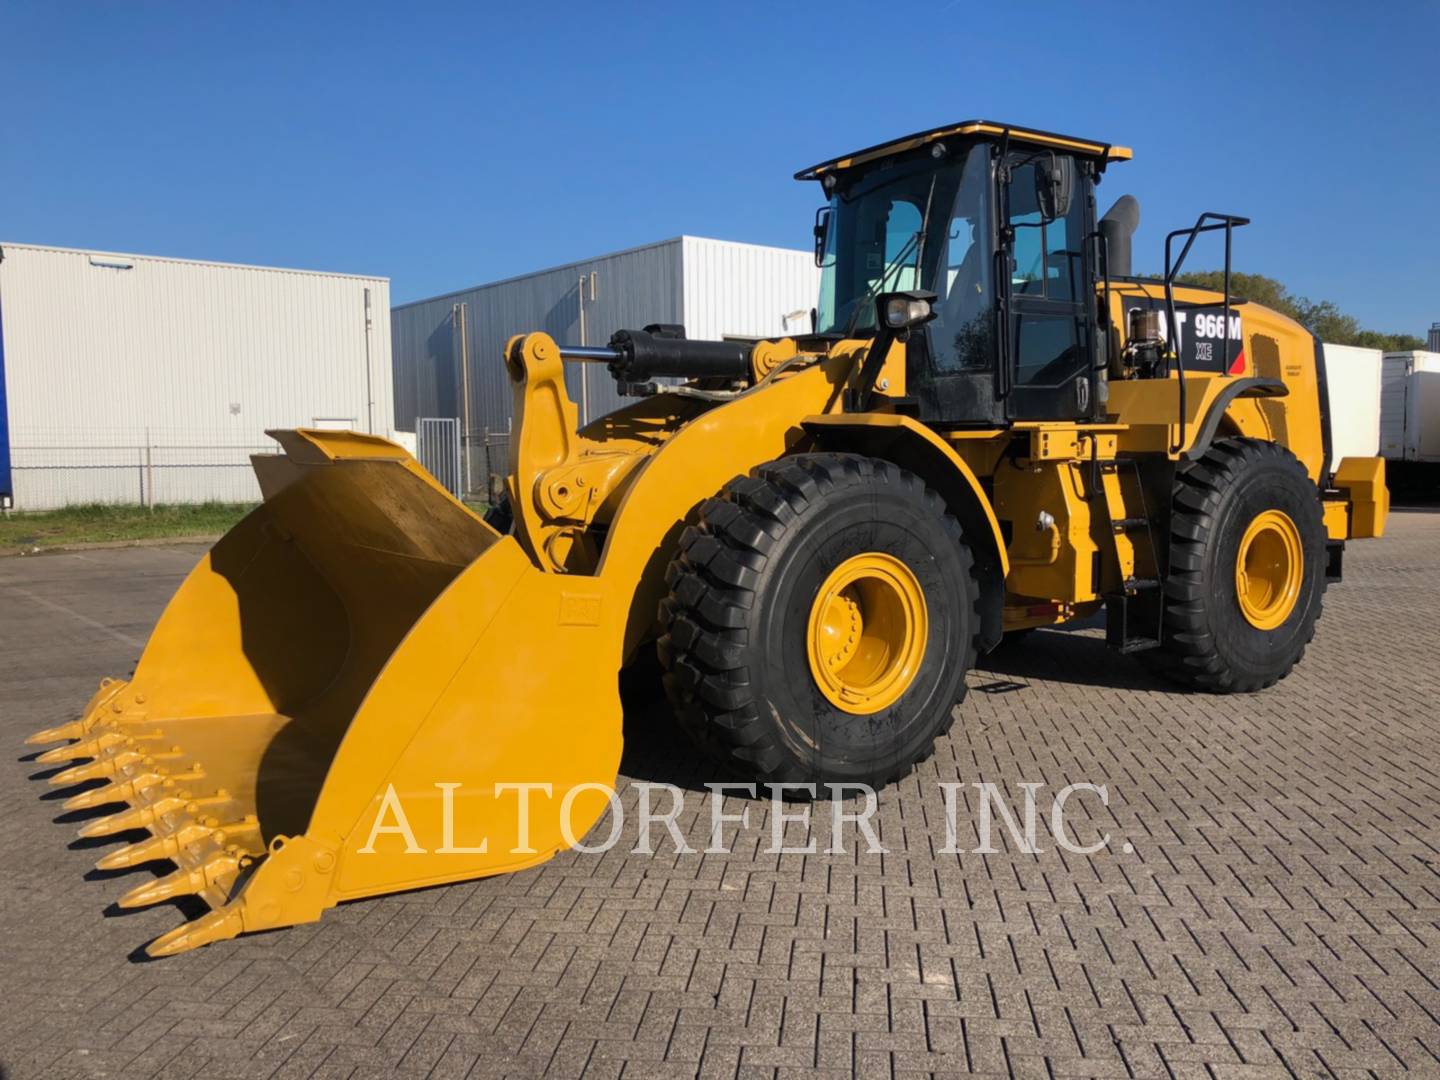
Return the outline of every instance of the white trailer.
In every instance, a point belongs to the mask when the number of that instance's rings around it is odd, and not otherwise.
[[[1384,353],[1382,373],[1381,428],[1381,455],[1391,462],[1440,463],[1440,353],[1416,350]]]
[[[1382,351],[1327,343],[1323,345],[1324,353],[1332,450],[1329,466],[1332,473],[1345,457],[1374,457],[1379,455],[1381,432]]]

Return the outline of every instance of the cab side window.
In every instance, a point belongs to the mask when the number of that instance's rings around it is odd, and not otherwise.
[[[1013,170],[1009,191],[1008,222],[1013,236],[1011,280],[1012,295],[1044,296],[1045,239],[1045,228],[1036,196],[1037,173],[1034,164],[1027,164]]]
[[[1013,169],[1008,195],[1008,223],[1013,233],[1013,266],[1011,276],[1012,295],[1067,301],[1079,300],[1082,268],[1083,209],[1078,199],[1073,200],[1066,216],[1048,221],[1044,219],[1036,194],[1042,162],[1028,162]]]

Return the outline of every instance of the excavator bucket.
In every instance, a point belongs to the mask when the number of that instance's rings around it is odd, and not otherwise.
[[[544,573],[513,537],[498,534],[442,489],[404,450],[380,438],[345,432],[298,430],[272,433],[285,452],[253,459],[265,501],[208,552],[171,600],[129,681],[106,679],[78,720],[33,735],[31,744],[61,743],[36,760],[65,767],[49,779],[57,787],[99,780],[66,801],[67,810],[114,807],[83,825],[79,835],[131,840],[97,864],[110,871],[168,859],[176,870],[136,886],[119,901],[126,907],[189,894],[201,897],[212,910],[150,943],[151,955],[168,955],[245,932],[312,921],[341,900],[522,869],[576,843],[606,810],[621,751],[620,670],[623,628],[587,579]]]

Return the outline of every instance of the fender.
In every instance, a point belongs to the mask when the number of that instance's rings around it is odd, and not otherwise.
[[[627,609],[623,651],[615,660],[616,670],[653,630],[660,602],[667,592],[666,568],[697,505],[720,492],[729,481],[799,448],[807,435],[794,420],[835,406],[853,366],[854,354],[842,351],[800,369],[788,377],[740,395],[689,420],[635,471],[618,507],[595,575],[610,605]]]
[[[802,420],[802,427],[822,449],[854,451],[882,458],[915,472],[942,496],[952,514],[959,520],[974,557],[981,586],[981,651],[987,651],[1000,642],[1006,578],[1009,568],[1005,540],[987,493],[969,465],[935,432],[907,415],[888,413],[814,415]]]
[[[1208,451],[1228,407],[1232,401],[1242,397],[1283,397],[1289,394],[1289,387],[1280,379],[1253,377],[1234,378],[1225,388],[1218,393],[1197,430],[1190,446],[1183,455],[1186,460],[1196,461]]]

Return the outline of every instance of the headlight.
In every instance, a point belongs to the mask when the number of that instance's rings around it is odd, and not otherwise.
[[[889,294],[880,298],[881,313],[885,325],[894,330],[901,330],[921,324],[933,317],[933,306],[934,294],[914,292]]]

